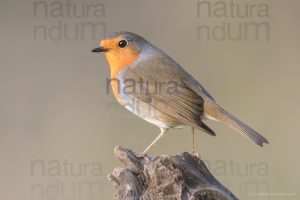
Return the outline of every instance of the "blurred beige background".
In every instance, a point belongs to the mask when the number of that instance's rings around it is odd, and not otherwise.
[[[216,123],[208,123],[218,133],[216,138],[197,132],[197,149],[208,163],[213,173],[232,191],[242,199],[299,199],[299,172],[300,162],[297,153],[299,149],[300,77],[300,50],[299,1],[294,0],[282,1],[233,1],[243,13],[247,4],[256,6],[252,17],[219,17],[215,15],[208,17],[207,8],[203,6],[198,14],[197,1],[164,0],[146,1],[89,0],[85,1],[71,0],[27,1],[12,0],[0,2],[1,35],[0,40],[0,157],[1,161],[0,182],[0,198],[20,200],[76,199],[113,199],[113,188],[105,176],[121,163],[113,156],[113,150],[116,145],[130,148],[138,152],[143,150],[158,133],[159,129],[136,117],[118,106],[111,92],[106,93],[106,79],[110,73],[102,55],[91,54],[90,49],[96,47],[103,34],[121,30],[127,30],[138,33],[169,54],[200,81],[221,105],[268,138],[271,144],[261,148],[231,130]],[[233,33],[238,34],[238,24],[263,22],[269,26],[269,38],[264,37],[267,32],[260,28],[260,38],[255,39],[255,32],[247,32],[249,38],[243,38],[233,41],[226,36],[222,41],[210,40],[196,31],[199,26],[207,26],[211,30],[224,22],[230,25]],[[191,150],[191,135],[189,129],[173,130],[152,149],[151,154],[174,154]],[[257,8],[264,3],[268,11],[268,16],[257,16]],[[96,29],[92,32],[89,25],[98,23]],[[230,1],[220,1],[226,4],[228,14]],[[80,17],[83,8],[86,12]],[[216,1],[211,1],[212,8]],[[71,13],[74,8],[77,14]]]

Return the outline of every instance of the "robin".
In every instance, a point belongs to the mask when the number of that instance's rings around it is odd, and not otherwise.
[[[264,143],[268,143],[267,139],[241,121],[218,105],[212,96],[206,91],[202,85],[187,72],[175,61],[165,53],[137,34],[129,32],[115,32],[104,38],[100,43],[99,47],[92,49],[92,52],[103,52],[106,59],[110,67],[112,89],[115,97],[120,104],[138,116],[155,125],[160,128],[160,133],[147,148],[142,152],[145,156],[149,150],[159,139],[165,135],[170,128],[182,128],[188,126],[192,128],[192,147],[194,153],[194,128],[199,129],[210,135],[215,136],[215,132],[202,121],[208,119],[220,122],[251,139],[251,140],[262,147]]]

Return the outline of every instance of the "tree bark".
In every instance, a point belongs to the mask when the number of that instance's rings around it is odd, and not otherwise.
[[[152,157],[148,156],[143,158],[130,150],[120,147],[116,147],[114,153],[117,158],[125,165],[125,168],[115,168],[112,173],[108,175],[108,179],[112,182],[116,190],[115,199],[120,200],[186,200],[237,200],[237,198],[215,178],[209,171],[203,161],[197,157],[186,152],[174,156],[164,155]]]

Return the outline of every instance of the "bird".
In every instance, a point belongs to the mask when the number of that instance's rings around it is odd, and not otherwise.
[[[269,143],[267,139],[221,107],[204,87],[190,74],[171,57],[138,34],[126,31],[120,31],[109,34],[102,39],[97,47],[90,51],[97,53],[102,52],[110,68],[110,83],[114,95],[119,104],[127,109],[139,117],[160,128],[160,132],[156,138],[151,142],[143,152],[142,155],[146,155],[156,142],[163,137],[167,133],[169,129],[178,128],[191,127],[192,133],[192,152],[194,153],[194,145],[195,141],[194,137],[194,129],[200,130],[212,136],[216,136],[215,132],[202,121],[209,120],[220,122],[250,139],[259,146]]]

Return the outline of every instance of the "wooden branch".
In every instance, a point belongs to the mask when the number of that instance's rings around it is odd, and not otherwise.
[[[173,156],[165,155],[157,156],[152,158],[149,156],[145,158],[141,158],[135,153],[130,150],[120,147],[116,147],[114,153],[117,158],[125,165],[125,168],[115,168],[112,174],[108,174],[108,178],[113,184],[116,189],[115,200],[181,200],[179,199],[187,200],[237,200],[237,198],[217,180],[214,177],[209,171],[203,161],[197,157],[186,152]]]

